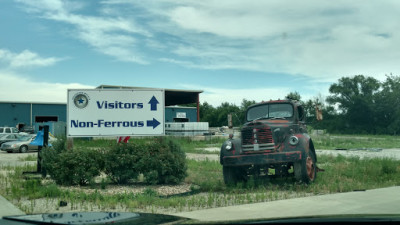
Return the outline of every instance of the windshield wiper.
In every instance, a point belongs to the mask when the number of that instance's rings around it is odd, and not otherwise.
[[[271,117],[264,116],[260,117],[259,117],[251,121],[253,122],[257,120],[265,119],[269,119]]]
[[[282,119],[286,120],[288,118],[284,117],[275,117],[261,116],[263,117],[259,117],[251,121],[253,122],[257,120],[266,119],[276,120],[277,119]]]

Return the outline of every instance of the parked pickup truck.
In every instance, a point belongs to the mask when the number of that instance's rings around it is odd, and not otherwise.
[[[317,158],[314,146],[310,136],[308,135],[305,123],[305,111],[299,102],[290,100],[278,100],[274,101],[264,102],[250,106],[246,112],[246,122],[241,129],[241,138],[235,138],[231,136],[228,140],[223,143],[220,154],[220,162],[223,167],[223,175],[225,184],[235,184],[238,182],[246,181],[250,175],[261,176],[276,176],[280,177],[294,175],[297,181],[307,183],[311,183],[316,179],[317,173]]]

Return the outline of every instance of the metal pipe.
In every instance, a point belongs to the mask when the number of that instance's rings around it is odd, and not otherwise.
[[[197,122],[200,122],[200,112],[199,114],[200,109],[199,102],[199,93],[197,93]]]
[[[32,110],[32,103],[30,103],[30,125],[32,128],[32,115],[33,117]]]

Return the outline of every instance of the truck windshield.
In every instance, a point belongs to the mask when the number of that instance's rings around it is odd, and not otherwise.
[[[263,119],[284,118],[288,118],[293,116],[293,108],[291,104],[285,104],[279,103],[281,104],[270,104],[262,105],[250,108],[247,112],[247,121],[252,121],[258,119]]]

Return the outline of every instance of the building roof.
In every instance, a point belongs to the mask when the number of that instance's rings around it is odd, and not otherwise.
[[[42,104],[59,105],[65,105],[68,103],[62,102],[38,102],[32,101],[34,102],[28,101],[0,101],[1,104],[29,104]]]
[[[165,106],[180,105],[186,104],[197,103],[198,101],[198,95],[204,91],[200,90],[190,90],[168,89],[163,89],[165,92]],[[101,85],[95,88],[98,89],[134,89],[161,90],[158,88],[135,87],[130,86],[126,86],[106,85]]]

